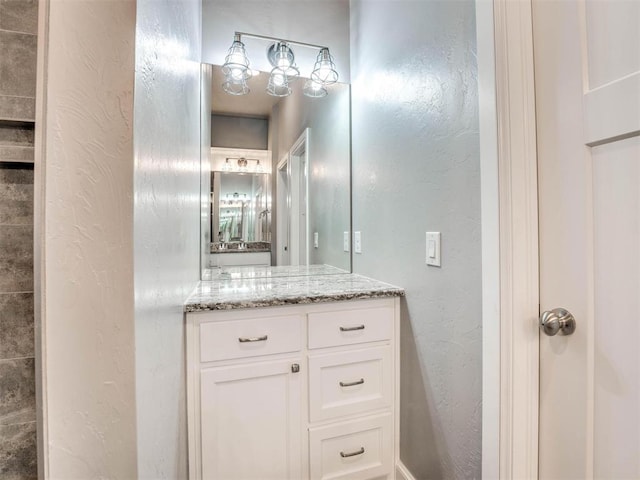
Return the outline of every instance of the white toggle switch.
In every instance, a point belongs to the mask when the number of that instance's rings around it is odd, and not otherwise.
[[[441,240],[440,242],[441,236],[440,232],[426,232],[426,264],[428,265],[440,267],[441,265]]]
[[[428,258],[431,259],[435,259],[436,257],[436,244],[435,240],[429,238],[428,243]]]
[[[347,231],[346,230],[343,234],[343,248],[344,252],[349,252],[349,242],[350,244],[349,237],[349,232]]]
[[[314,244],[314,248],[317,249],[319,248],[319,234],[318,232],[314,232],[313,237]]]
[[[354,253],[361,254],[362,252],[361,232],[357,231],[354,234]]]

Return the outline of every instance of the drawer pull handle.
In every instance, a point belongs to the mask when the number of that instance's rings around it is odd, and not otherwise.
[[[349,327],[342,327],[341,325],[340,330],[341,332],[354,331],[359,330],[363,330],[365,329],[365,325],[357,325],[359,326]]]
[[[346,453],[342,452],[340,452],[340,456],[343,458],[346,458],[355,456],[363,454],[365,451],[364,447],[361,447],[358,451]]]
[[[365,381],[362,377],[360,380],[352,382],[344,382],[340,381],[339,383],[341,387],[347,387],[359,385],[364,384]]]
[[[240,343],[244,343],[257,342],[265,341],[268,339],[268,335],[263,335],[265,336],[255,337],[248,337],[250,338],[244,337],[239,337],[238,340]]]

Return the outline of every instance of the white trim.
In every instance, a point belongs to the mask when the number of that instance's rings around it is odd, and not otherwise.
[[[46,245],[45,238],[45,215],[46,211],[45,192],[45,171],[46,153],[44,141],[46,132],[46,111],[49,46],[49,20],[50,0],[40,0],[38,4],[38,23],[37,46],[35,121],[34,170],[34,306],[36,403],[37,425],[37,463],[38,479],[49,479],[49,437],[48,432],[46,344],[46,312],[44,308],[46,295],[44,288],[46,271],[44,262]]]
[[[500,276],[501,290],[500,365],[500,479],[522,478],[533,479],[538,477],[538,406],[539,384],[539,335],[537,325],[539,310],[537,181],[537,165],[532,21],[531,0],[494,0],[496,79],[498,126],[500,211]]]
[[[398,464],[402,463],[400,459],[400,397],[401,355],[400,351],[401,345],[400,339],[401,331],[401,313],[400,298],[396,297],[393,302],[394,314],[394,333],[393,342],[394,356],[393,360],[394,364],[394,382],[393,387],[394,395],[392,407],[394,414],[394,424],[393,456],[394,464]]]
[[[398,460],[396,464],[396,480],[416,480],[415,478],[403,463],[402,461]]]
[[[482,478],[494,479],[499,478],[500,428],[500,273],[498,156],[495,69],[495,53],[493,11],[493,0],[476,0],[476,22],[479,99],[480,164],[481,178],[482,292],[482,391]]]

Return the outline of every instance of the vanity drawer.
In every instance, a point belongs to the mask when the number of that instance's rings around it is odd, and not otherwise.
[[[337,480],[341,479],[358,480],[368,480],[390,474],[393,468],[392,435],[392,418],[391,413],[359,420],[310,429],[309,435],[310,449],[310,471],[312,480]]]
[[[302,323],[305,317],[298,315],[280,317],[201,323],[200,328],[200,362],[207,362],[258,356],[299,351],[301,349]]]
[[[315,422],[364,412],[375,409],[389,407],[391,403],[393,382],[392,377],[392,358],[390,345],[325,355],[311,356],[309,362],[310,421]]]
[[[393,328],[394,311],[392,307],[380,307],[363,309],[316,313],[309,313],[308,345],[310,349],[347,345],[391,339]]]

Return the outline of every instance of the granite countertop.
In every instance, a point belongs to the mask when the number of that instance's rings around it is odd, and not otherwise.
[[[288,277],[348,274],[348,271],[328,265],[310,265],[308,266],[245,266],[212,268],[208,268],[203,271],[202,280],[231,280]]]
[[[285,271],[293,267],[262,267],[266,269],[275,270],[276,275],[270,275],[265,271],[263,276],[250,277],[222,278],[201,281],[184,305],[184,312],[193,312],[223,310],[317,303],[357,299],[365,299],[404,296],[404,289],[356,274],[344,273],[289,276],[284,275]],[[318,270],[323,266],[303,267]]]
[[[258,247],[253,248],[245,248],[239,249],[241,248],[231,249],[223,249],[211,250],[211,254],[231,254],[250,253],[271,252],[271,248]]]

